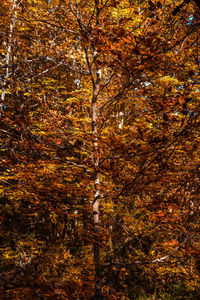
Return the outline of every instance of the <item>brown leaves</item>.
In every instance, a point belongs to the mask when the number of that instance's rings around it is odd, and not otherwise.
[[[16,299],[22,297],[33,299],[41,295],[45,298],[88,299],[94,294],[95,274],[95,264],[93,260],[93,244],[98,237],[101,249],[102,292],[106,298],[123,298],[125,294],[130,298],[138,299],[140,293],[160,298],[156,293],[157,286],[173,298],[189,296],[193,300],[199,277],[196,268],[199,244],[198,188],[199,142],[199,80],[197,31],[188,32],[190,25],[185,24],[192,12],[192,4],[186,9],[180,8],[175,18],[170,18],[171,9],[177,5],[171,1],[105,1],[99,4],[99,11],[92,1],[82,1],[70,7],[69,2],[53,1],[49,4],[44,0],[34,2],[30,0],[22,13],[18,11],[17,26],[12,42],[12,60],[9,65],[9,82],[0,127],[1,162],[0,167],[1,217],[1,252],[4,258],[7,279],[4,288],[9,296],[9,289]],[[5,76],[4,71],[10,18],[7,10],[1,9],[2,19],[7,21],[0,24],[4,40],[0,48],[2,59],[1,78]],[[95,233],[91,205],[94,199],[94,185],[100,190],[100,234]],[[95,147],[92,133],[91,100],[96,94]],[[101,68],[102,78],[98,89],[94,89],[96,76]],[[174,279],[182,289],[174,294]],[[26,31],[30,32],[29,37],[24,35]],[[95,180],[97,172],[100,180]]]

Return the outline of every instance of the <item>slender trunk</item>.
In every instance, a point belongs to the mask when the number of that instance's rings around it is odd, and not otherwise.
[[[92,126],[93,148],[94,174],[94,196],[92,208],[93,210],[94,234],[94,253],[95,275],[95,291],[94,300],[98,300],[102,299],[101,288],[102,290],[102,281],[100,261],[100,250],[99,227],[99,215],[100,193],[100,183],[99,162],[99,158],[100,152],[99,154],[98,133],[98,129],[97,131],[98,125],[97,123],[98,119],[98,109],[97,100],[101,79],[101,71],[100,67],[97,67],[96,74],[96,82],[92,76],[93,87],[93,91],[91,111],[92,119]],[[96,25],[100,24],[99,23],[99,0],[95,0],[96,14]]]
[[[99,161],[99,147],[98,143],[97,120],[98,116],[97,97],[100,83],[101,79],[101,72],[100,68],[98,68],[96,74],[97,78],[96,81],[93,81],[93,93],[91,110],[92,120],[92,125],[93,147],[93,151],[94,173],[95,171],[94,178],[94,196],[92,208],[93,212],[94,230],[95,241],[94,242],[94,252],[95,274],[95,298],[93,299],[101,299],[101,293],[102,281],[101,277],[100,258],[100,251],[99,228],[99,215],[100,193],[100,184]]]
[[[12,14],[10,24],[9,35],[8,39],[8,43],[6,51],[5,62],[5,73],[3,78],[1,96],[0,111],[0,115],[4,107],[5,98],[8,81],[9,75],[9,65],[11,58],[11,51],[12,47],[13,33],[14,27],[16,20],[17,4],[17,0],[13,0],[12,10]]]
[[[102,299],[101,291],[102,287],[101,269],[100,262],[100,250],[99,227],[99,218],[100,192],[100,178],[99,165],[100,161],[99,156],[98,129],[98,108],[97,101],[98,95],[101,79],[101,68],[97,66],[95,71],[93,71],[93,67],[95,60],[95,51],[94,47],[90,47],[85,46],[84,48],[86,61],[89,71],[91,78],[93,89],[91,105],[91,110],[92,132],[93,154],[94,176],[94,193],[92,205],[93,216],[94,230],[94,254],[95,276],[95,295],[93,299],[98,300]],[[73,14],[76,18],[81,31],[84,33],[85,31],[85,26],[82,22],[80,17],[79,10],[78,1],[74,9],[71,1],[69,1],[70,7]],[[100,24],[99,23],[99,16],[100,12],[99,5],[99,0],[94,0],[96,15],[96,25]],[[89,57],[89,49],[93,49],[93,61],[91,64]]]

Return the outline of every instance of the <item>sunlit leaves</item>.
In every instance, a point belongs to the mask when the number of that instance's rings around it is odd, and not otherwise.
[[[172,12],[183,1],[99,1],[99,17],[94,1],[71,1],[72,7],[68,1],[42,1],[24,1],[18,5],[15,33],[12,39],[12,58],[9,64],[9,75],[5,105],[2,111],[0,135],[1,157],[0,169],[1,215],[1,251],[5,268],[5,291],[12,290],[13,295],[32,299],[37,296],[24,286],[31,286],[44,297],[82,298],[89,299],[94,290],[94,279],[93,244],[96,238],[93,228],[91,207],[94,197],[94,175],[99,171],[101,197],[100,230],[99,239],[101,243],[103,288],[101,292],[114,294],[113,299],[117,297],[138,298],[140,293],[154,294],[159,286],[158,299],[167,291],[176,296],[192,298],[198,286],[199,228],[199,46],[198,18],[193,1],[183,6],[175,16]],[[2,43],[0,47],[1,61],[1,78],[5,76],[5,57],[8,44],[12,1],[1,4],[1,20]],[[98,114],[97,119],[98,153],[94,154],[91,113],[91,100],[98,67],[102,72],[102,78],[97,97]],[[97,156],[100,161],[97,169],[94,165],[94,160]],[[11,275],[6,271],[11,268]],[[89,64],[86,59],[87,51]]]

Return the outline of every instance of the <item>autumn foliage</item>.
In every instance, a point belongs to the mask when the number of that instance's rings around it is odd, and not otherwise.
[[[200,183],[200,13],[198,1],[170,0],[104,1],[10,0],[0,2],[0,30],[1,34],[0,55],[0,147],[0,229],[0,299],[199,299],[200,263],[199,204]]]

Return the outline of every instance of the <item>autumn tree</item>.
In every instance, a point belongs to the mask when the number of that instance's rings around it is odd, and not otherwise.
[[[199,17],[195,1],[86,1],[36,1],[2,2],[1,11],[4,21],[0,24],[4,41],[1,46],[2,64],[1,115],[1,132],[2,154],[1,162],[2,222],[2,277],[4,297],[11,291],[12,295],[36,298],[41,295],[45,297],[82,298],[89,299],[93,293],[95,299],[126,296],[132,299],[142,294],[151,295],[157,292],[160,297],[166,293],[173,299],[186,294],[190,297],[198,297],[199,247],[199,206],[198,202],[199,184]]]

